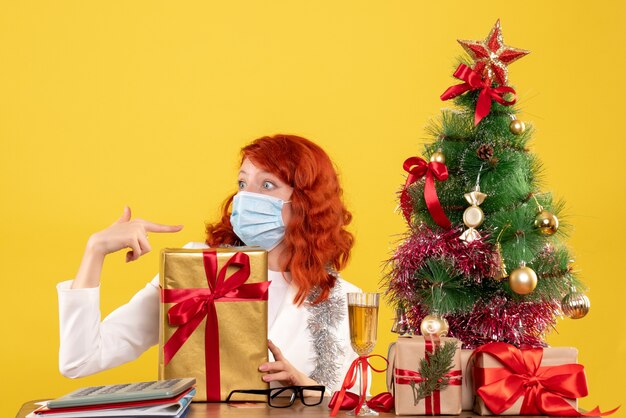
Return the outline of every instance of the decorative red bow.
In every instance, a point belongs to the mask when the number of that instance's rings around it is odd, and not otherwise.
[[[245,283],[250,275],[249,255],[241,252],[235,253],[222,267],[218,272],[217,256],[215,251],[204,251],[202,254],[208,288],[186,289],[162,289],[162,303],[178,303],[168,310],[168,320],[171,325],[179,327],[164,345],[164,364],[167,365],[175,354],[183,345],[206,316],[205,339],[205,358],[207,401],[220,401],[219,330],[215,302],[232,302],[258,300],[268,300],[268,289],[270,282]],[[231,265],[239,269],[226,278],[227,267]]]
[[[447,167],[442,163],[433,161],[428,163],[423,159],[419,157],[410,157],[403,163],[403,169],[409,173],[407,177],[406,182],[400,197],[403,214],[410,225],[410,209],[411,205],[408,191],[408,187],[425,175],[426,177],[424,192],[424,196],[427,207],[434,221],[441,227],[447,229],[451,228],[451,223],[445,214],[437,196],[434,180],[445,181],[448,177]]]
[[[513,88],[506,86],[500,86],[492,89],[490,80],[483,80],[479,74],[464,64],[460,64],[454,73],[454,77],[466,82],[449,87],[441,96],[441,100],[449,100],[471,90],[481,90],[476,106],[474,122],[475,126],[486,116],[489,114],[491,108],[492,100],[506,106],[510,106],[516,102],[515,91]],[[514,96],[510,102],[506,100],[501,96],[506,93],[512,93]]]
[[[537,348],[521,350],[509,344],[498,342],[483,345],[475,350],[471,357],[479,353],[486,353],[497,359],[505,367],[501,368],[474,368],[474,379],[478,394],[486,405],[494,414],[498,415],[510,408],[520,396],[524,397],[519,415],[576,416],[604,416],[612,414],[619,408],[603,413],[597,407],[585,414],[581,414],[567,402],[566,398],[572,399],[586,396],[588,392],[583,366],[579,364],[567,364],[555,366],[540,366],[543,355],[543,349]]]
[[[378,372],[383,372],[387,369],[377,369],[370,364],[368,359],[375,357],[382,358],[388,366],[388,360],[381,355],[373,354],[375,355],[360,356],[352,362],[345,377],[339,392],[335,392],[331,400],[332,404],[328,404],[331,409],[330,416],[335,417],[342,406],[346,407],[347,401],[344,403],[344,397],[352,395],[347,395],[347,390],[351,388],[355,385],[357,377],[357,371],[361,368],[361,393],[358,399],[354,414],[358,415],[362,405],[366,398],[367,392],[368,380],[367,367],[370,366],[373,371]]]
[[[367,406],[379,412],[388,412],[394,407],[394,396],[389,392],[383,392],[366,401]],[[352,410],[356,408],[360,399],[360,396],[352,392],[345,392],[345,396],[339,407],[340,410]],[[337,401],[338,396],[340,392],[335,390],[328,405],[329,408],[333,409]]]

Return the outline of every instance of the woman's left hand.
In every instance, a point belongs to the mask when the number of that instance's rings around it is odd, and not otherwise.
[[[274,357],[275,361],[261,364],[259,370],[263,372],[268,372],[261,378],[266,382],[278,381],[282,386],[296,386],[317,385],[317,382],[311,379],[303,373],[296,369],[283,355],[280,349],[270,340],[268,340],[268,346]]]

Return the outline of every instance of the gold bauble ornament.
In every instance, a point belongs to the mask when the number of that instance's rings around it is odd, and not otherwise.
[[[587,315],[590,309],[590,301],[586,295],[580,292],[572,291],[563,298],[561,302],[561,309],[564,315],[572,319],[578,319],[582,318]]]
[[[531,293],[535,288],[537,284],[537,274],[523,263],[519,267],[512,271],[509,276],[509,283],[512,291],[516,293],[521,295],[525,295]]]
[[[449,325],[446,319],[440,316],[435,314],[436,315],[427,315],[422,321],[420,325],[420,331],[423,336],[432,336],[443,337],[447,336],[449,329]]]
[[[515,119],[513,120],[512,120],[509,126],[510,132],[516,135],[520,135],[525,132],[526,127],[524,122],[520,120],[516,119]]]
[[[534,225],[537,229],[538,228],[543,235],[553,235],[558,230],[559,224],[558,218],[550,212],[542,208],[535,218]]]
[[[445,156],[441,150],[437,150],[431,155],[430,160],[432,162],[436,162],[440,163],[445,164]]]

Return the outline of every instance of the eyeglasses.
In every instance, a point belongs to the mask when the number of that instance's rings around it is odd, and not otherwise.
[[[325,390],[324,385],[315,385],[313,386],[290,386],[267,389],[259,389],[235,390],[231,391],[225,401],[230,402],[232,397],[236,398],[235,394],[239,393],[244,394],[250,394],[267,395],[267,402],[270,407],[281,408],[289,407],[293,405],[297,396],[305,406],[313,406],[318,405],[322,402]],[[237,399],[233,399],[235,402]]]

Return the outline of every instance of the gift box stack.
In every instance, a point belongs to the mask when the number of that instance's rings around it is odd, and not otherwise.
[[[438,336],[433,334],[428,336],[402,336],[389,347],[387,379],[388,388],[394,397],[396,415],[459,415],[462,410],[473,410],[480,415],[517,415],[581,416],[578,410],[578,399],[587,395],[587,385],[583,366],[577,363],[578,350],[570,347],[519,349],[509,344],[498,342],[485,344],[474,350],[462,350],[460,340]],[[615,410],[602,413],[597,407],[587,415],[592,416],[611,415]]]
[[[428,132],[433,138],[425,145],[423,156],[409,156],[403,164],[407,179],[399,192],[399,205],[408,225],[407,232],[389,261],[385,282],[387,298],[398,311],[394,330],[400,334],[413,333],[413,337],[400,337],[390,351],[392,361],[388,373],[388,384],[395,394],[396,413],[402,415],[426,415],[457,414],[463,409],[473,409],[477,414],[578,416],[577,399],[588,394],[583,367],[577,364],[577,350],[573,348],[549,348],[544,337],[555,326],[558,315],[580,320],[588,313],[590,306],[584,286],[571,266],[572,257],[564,242],[563,225],[559,219],[565,204],[553,200],[551,193],[539,190],[539,159],[530,153],[528,145],[534,131],[529,122],[521,120],[515,107],[516,91],[509,85],[508,66],[530,52],[504,44],[501,25],[498,20],[485,39],[458,41],[469,56],[462,59],[453,75],[455,81],[439,98],[444,101],[452,100],[457,108],[443,110],[439,120],[431,124]],[[449,361],[446,368],[439,364],[444,356]],[[454,345],[457,351],[452,355],[448,352]]]
[[[220,401],[225,399],[232,389],[263,389],[264,384],[257,366],[268,361],[267,338],[267,304],[269,283],[267,279],[267,252],[256,247],[240,247],[205,250],[183,249],[163,249],[160,274],[161,294],[159,378],[195,377],[197,382],[197,393],[193,401]],[[256,400],[259,396],[250,395],[250,400]]]

